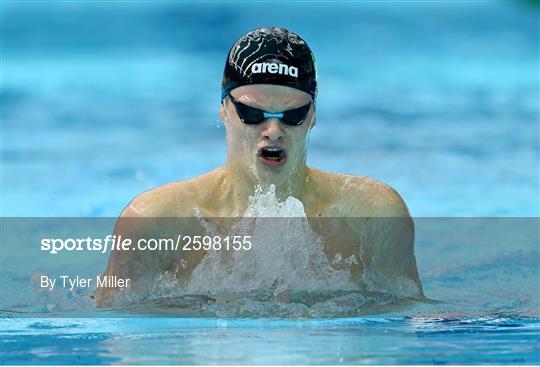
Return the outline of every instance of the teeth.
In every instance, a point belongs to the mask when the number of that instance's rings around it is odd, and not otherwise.
[[[284,150],[280,147],[276,147],[270,146],[268,147],[263,147],[259,153],[262,158],[269,161],[276,161],[276,162],[280,161],[284,159],[285,154]]]

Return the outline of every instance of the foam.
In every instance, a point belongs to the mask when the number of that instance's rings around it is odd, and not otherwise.
[[[267,190],[257,187],[249,200],[249,205],[237,223],[227,233],[223,233],[209,220],[198,213],[197,218],[208,234],[224,236],[236,233],[251,234],[251,250],[230,251],[226,252],[210,249],[192,272],[186,284],[181,286],[173,272],[166,272],[155,278],[143,279],[133,291],[120,293],[114,302],[118,305],[141,305],[146,312],[164,312],[161,307],[166,306],[167,312],[225,317],[249,316],[256,317],[323,317],[358,314],[414,298],[409,290],[417,287],[413,284],[385,284],[372,272],[364,273],[367,287],[352,281],[349,268],[353,263],[363,262],[361,251],[346,258],[337,253],[333,259],[325,258],[323,238],[310,227],[302,202],[291,195],[281,202],[276,196],[275,188],[272,184]],[[396,291],[380,291],[384,288]]]
[[[227,259],[218,251],[210,251],[193,271],[186,289],[187,291],[200,293],[243,292],[257,290],[268,290],[277,284],[281,290],[354,290],[359,288],[350,279],[350,272],[346,270],[337,270],[331,267],[323,251],[323,239],[310,228],[303,205],[299,200],[291,196],[281,202],[276,198],[275,188],[272,184],[265,193],[259,187],[253,195],[241,221],[232,229],[233,233],[237,228],[239,233],[251,233],[253,247],[248,251],[233,251]],[[275,221],[267,218],[290,218]],[[214,228],[210,228],[213,234],[220,233]]]

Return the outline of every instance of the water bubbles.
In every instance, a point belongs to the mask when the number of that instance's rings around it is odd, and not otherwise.
[[[354,290],[359,288],[350,279],[350,272],[346,269],[337,270],[331,267],[324,253],[324,240],[310,228],[302,202],[291,196],[282,202],[276,198],[274,184],[266,191],[258,187],[250,198],[243,219],[239,221],[231,231],[230,236],[237,233],[250,234],[253,247],[248,251],[234,251],[226,258],[213,251],[209,251],[192,273],[187,288],[188,292],[201,293],[234,293],[261,290],[271,291],[277,293],[287,290],[309,291],[332,290]],[[212,232],[219,232],[214,228]]]
[[[197,207],[194,214],[203,230],[209,235],[222,237],[238,235],[249,235],[253,246],[248,250],[231,251],[212,249],[208,250],[186,280],[179,283],[175,273],[166,272],[156,277],[144,279],[134,292],[121,292],[118,298],[123,305],[141,303],[153,311],[167,305],[162,312],[193,313],[222,317],[318,317],[354,315],[384,305],[399,301],[394,294],[367,289],[351,279],[350,266],[359,262],[355,254],[346,257],[339,253],[329,261],[324,253],[325,239],[311,228],[302,202],[291,195],[284,200],[277,199],[275,185],[266,188],[256,187],[244,213],[226,226],[219,225],[219,218],[205,218]],[[178,271],[189,268],[186,260],[180,259],[178,265]],[[373,274],[368,277],[368,284],[377,283],[377,277]],[[397,290],[403,293],[408,284],[400,283]]]
[[[188,263],[185,259],[181,259],[179,263],[180,267],[185,268],[187,267]]]

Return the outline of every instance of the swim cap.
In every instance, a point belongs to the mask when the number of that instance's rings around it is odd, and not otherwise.
[[[222,84],[222,100],[234,89],[243,85],[258,84],[273,84],[286,86],[298,89],[308,93],[315,99],[317,92],[315,61],[314,57],[306,42],[297,35],[283,28],[258,28],[242,36],[233,46],[229,52],[225,66]]]

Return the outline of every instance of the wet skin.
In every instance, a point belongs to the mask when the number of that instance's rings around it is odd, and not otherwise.
[[[242,216],[257,185],[265,190],[274,184],[277,199],[283,200],[291,195],[302,202],[307,218],[361,218],[365,220],[340,221],[336,228],[330,230],[334,235],[326,238],[324,252],[330,260],[339,252],[345,258],[358,252],[361,243],[365,260],[351,265],[351,277],[362,286],[362,272],[367,266],[391,282],[405,279],[416,286],[412,296],[423,296],[414,254],[414,227],[406,206],[399,194],[386,184],[368,177],[329,173],[306,166],[307,149],[310,130],[316,125],[316,112],[313,103],[301,126],[288,126],[276,118],[270,118],[257,125],[247,125],[242,122],[229,97],[225,97],[220,109],[220,115],[226,130],[227,146],[227,160],[223,166],[201,176],[185,181],[175,182],[141,193],[125,209],[119,218],[193,217],[198,214],[208,218]],[[185,282],[205,254],[201,250],[187,253],[123,252],[112,252],[105,275],[117,275],[135,280],[140,277],[170,271],[175,273],[181,282]],[[304,106],[312,100],[309,94],[292,88],[273,85],[250,85],[234,89],[231,93],[238,102],[272,113],[276,113]],[[117,289],[102,288],[95,291],[97,306],[109,306]],[[277,163],[262,156],[261,149],[266,147],[280,148],[285,159]],[[115,234],[133,235],[133,227],[119,220]],[[203,228],[193,222],[182,229],[183,233],[204,234]],[[179,259],[187,260],[187,266],[178,271]],[[138,227],[137,230],[141,236],[145,230]]]

